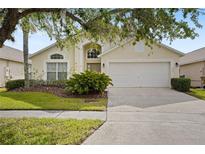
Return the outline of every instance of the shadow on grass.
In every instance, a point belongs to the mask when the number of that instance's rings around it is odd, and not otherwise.
[[[94,101],[90,102],[83,98],[62,98],[51,94],[39,92],[1,92],[0,95],[0,109],[37,109],[66,110],[104,110],[106,105],[107,101],[106,99],[95,99],[95,103]]]

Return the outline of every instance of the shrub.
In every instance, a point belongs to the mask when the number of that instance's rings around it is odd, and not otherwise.
[[[57,80],[51,81],[37,80],[30,80],[30,86],[47,86],[54,87],[65,88],[65,87],[67,80]]]
[[[188,78],[172,78],[171,80],[171,84],[172,88],[178,91],[185,92],[189,91],[190,90],[191,80]]]
[[[67,80],[56,80],[54,81],[47,81],[47,85],[50,86],[58,87],[61,88],[65,88],[66,86]]]
[[[67,80],[60,80],[52,81],[36,80],[29,80],[30,85],[31,87],[34,86],[51,86],[61,88],[65,88]],[[20,88],[24,87],[24,79],[19,79],[21,80],[11,80],[6,83],[6,88],[9,90]]]
[[[97,92],[101,93],[106,89],[108,85],[112,85],[112,80],[106,74],[102,73],[95,72],[91,71],[85,71],[85,72],[78,74],[73,74],[73,75],[67,82],[66,86],[66,90],[72,93],[77,94],[87,94],[93,92]]]
[[[6,83],[5,87],[9,90],[16,89],[17,88],[24,87],[24,79],[21,79],[17,80],[11,80],[7,82]]]

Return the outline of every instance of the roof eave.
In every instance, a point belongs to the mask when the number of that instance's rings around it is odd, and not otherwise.
[[[37,55],[42,53],[47,50],[55,46],[56,44],[56,42],[52,44],[34,53],[29,56],[29,58],[31,58]]]
[[[186,54],[184,53],[179,51],[166,45],[161,43],[156,43],[159,45],[172,51],[180,55],[180,56],[184,56]],[[119,45],[113,48],[106,51],[98,56],[99,57],[101,57],[107,54],[108,53],[109,53],[113,50],[119,48],[119,47],[124,45],[130,42],[132,40],[130,40],[121,45]]]

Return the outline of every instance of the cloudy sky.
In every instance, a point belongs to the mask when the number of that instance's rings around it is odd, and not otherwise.
[[[194,50],[199,49],[197,48],[205,47],[205,16],[200,16],[199,21],[203,26],[203,28],[202,29],[198,29],[196,30],[199,35],[200,36],[193,40],[189,39],[179,40],[174,40],[170,45],[170,42],[164,40],[163,43],[182,52],[187,53]],[[55,42],[54,40],[50,40],[48,36],[45,33],[39,32],[31,35],[30,34],[29,41],[29,52],[32,53],[33,53]],[[21,30],[17,29],[14,34],[15,38],[15,42],[8,41],[4,44],[21,50],[22,50],[23,44],[23,39]]]

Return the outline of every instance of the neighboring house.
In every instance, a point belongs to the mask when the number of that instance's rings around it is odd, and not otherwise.
[[[186,55],[181,58],[180,59],[180,75],[191,79],[191,86],[194,87],[199,87],[203,86],[202,78],[204,78],[205,76],[205,48],[201,48],[201,49],[196,50],[186,54]]]
[[[23,52],[19,50],[6,46],[2,46],[4,47],[0,48],[0,87],[4,87],[7,80],[23,79],[24,77],[24,71],[23,56]]]
[[[77,44],[76,44],[69,48],[65,48],[61,50],[57,47],[55,43],[37,52],[30,56],[32,63],[33,79],[54,80],[62,80],[67,79],[74,73],[78,73],[86,70],[90,70],[107,73],[112,79],[115,87],[170,87],[170,79],[174,77],[179,77],[179,58],[185,54],[167,46],[161,44],[153,45],[152,50],[149,46],[145,46],[143,42],[139,42],[135,45],[132,44],[132,41],[128,41],[120,45],[114,45],[109,43],[105,44],[98,43],[94,45],[88,41],[83,41]]]

